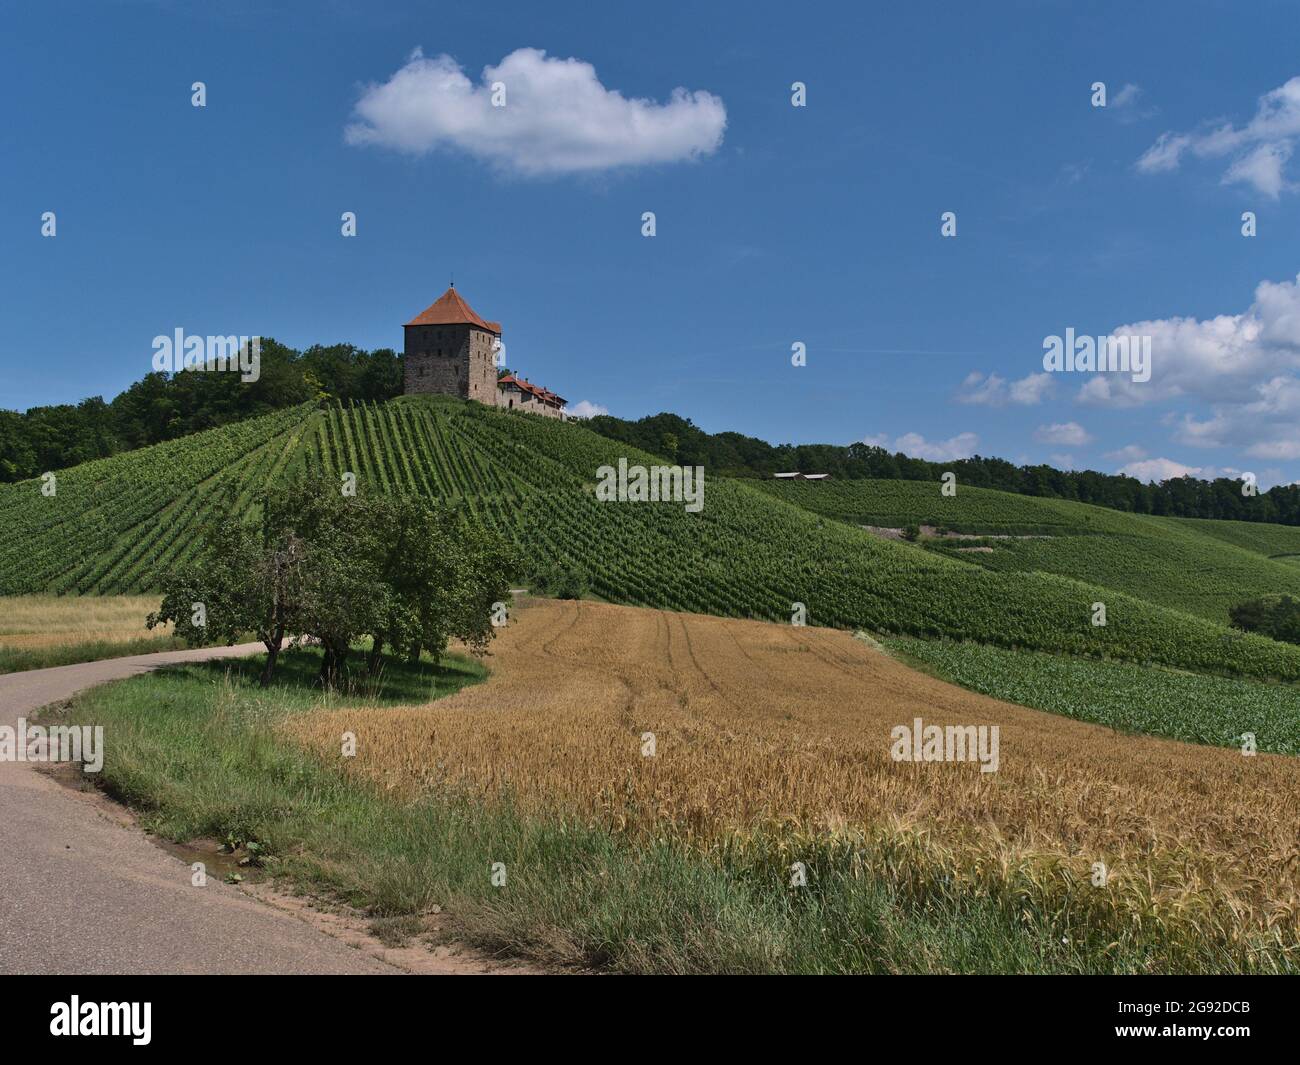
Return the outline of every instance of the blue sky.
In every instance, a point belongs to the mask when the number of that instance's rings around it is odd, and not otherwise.
[[[1300,478],[1300,249],[1297,243],[1300,105],[1294,10],[1280,4],[615,4],[151,3],[66,4],[0,6],[0,86],[9,105],[0,136],[1,406],[16,408],[114,394],[149,371],[153,336],[172,332],[269,335],[294,346],[337,342],[401,348],[401,325],[443,292],[450,275],[480,315],[503,322],[510,365],[568,397],[628,418],[670,409],[713,431],[732,429],[780,442],[871,440],[935,459],[977,453],[1150,476],[1252,470],[1266,484]],[[1043,339],[1066,331],[1098,336],[1133,323],[1153,339],[1152,381],[1137,386],[1119,375],[1043,374]],[[506,108],[489,108],[487,67],[504,75]],[[341,212],[357,212],[358,236],[340,236]],[[957,237],[940,236],[942,212],[957,213]],[[41,237],[42,212],[57,213],[57,237]],[[207,107],[191,107],[192,82],[206,82]],[[791,107],[792,82],[807,84],[807,107]],[[1258,236],[1242,237],[1242,212],[1256,212]],[[793,342],[807,345],[807,366],[791,366]],[[1108,107],[1091,106],[1096,81],[1107,85]],[[656,236],[641,236],[644,211],[656,213]]]

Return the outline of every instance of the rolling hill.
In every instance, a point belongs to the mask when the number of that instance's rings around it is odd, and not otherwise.
[[[301,470],[356,474],[361,491],[415,491],[447,499],[518,543],[534,567],[553,560],[585,570],[597,595],[610,601],[701,613],[788,621],[801,603],[811,624],[1099,656],[1214,672],[1300,680],[1300,648],[1233,633],[1212,617],[1212,602],[1182,580],[1176,596],[1200,609],[1142,598],[1162,595],[1158,579],[1120,589],[1104,563],[1080,567],[1097,579],[977,564],[981,556],[953,557],[887,540],[806,509],[811,500],[739,480],[708,478],[703,512],[687,513],[681,504],[597,502],[594,491],[598,468],[620,460],[652,466],[660,460],[575,425],[501,412],[445,397],[404,397],[387,403],[320,410],[305,406],[61,471],[52,496],[36,480],[0,487],[0,523],[12,536],[0,550],[0,595],[28,592],[137,593],[149,590],[159,571],[190,556],[200,524],[216,507],[249,506],[256,490]],[[1126,515],[1077,505],[965,491],[983,513],[934,515],[945,521],[1006,528],[1049,525],[1069,541],[1097,548],[1125,536],[1107,530]],[[1222,547],[1257,588],[1292,570],[1225,543]],[[1171,525],[1155,524],[1180,551],[1208,542],[1187,531],[1189,546],[1179,547]],[[1106,602],[1108,624],[1092,625],[1092,603]],[[1125,550],[1152,550],[1160,542],[1149,537]]]
[[[1258,555],[1284,562],[1294,562],[1300,559],[1300,528],[1290,526],[1237,521],[1219,521],[1194,518],[1168,519],[1181,524],[1201,534],[1245,549]]]
[[[1019,495],[958,485],[955,496],[942,496],[938,482],[868,480],[823,481],[758,481],[763,491],[812,511],[853,525],[897,528],[909,525],[929,525],[968,535],[986,535],[981,540],[939,539],[926,541],[928,546],[998,573],[1049,573],[1104,587],[1226,624],[1229,607],[1256,596],[1284,592],[1300,596],[1300,568],[1274,556],[1291,549],[1300,559],[1300,529],[1259,523],[1170,518],[1131,514],[1076,502]]]

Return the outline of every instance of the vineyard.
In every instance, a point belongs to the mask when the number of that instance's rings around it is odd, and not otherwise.
[[[1112,531],[1112,519],[1126,517],[1114,511],[957,484],[955,495],[943,496],[940,483],[902,480],[831,480],[820,482],[785,480],[765,480],[752,482],[766,492],[814,512],[852,524],[900,528],[911,524],[936,526],[961,533],[1011,535],[1059,534],[1065,532]]]
[[[195,531],[214,507],[228,507],[232,489],[245,505],[255,490],[279,477],[293,458],[297,441],[311,419],[311,407],[299,407],[59,471],[48,485],[38,479],[0,487],[0,526],[6,534],[0,549],[0,594],[36,593],[115,594],[150,591],[156,573],[187,558],[195,545]]]
[[[1273,559],[1300,558],[1300,527],[1241,521],[1219,521],[1191,518],[1164,519],[1196,532]]]
[[[788,622],[802,603],[809,624],[929,637],[937,636],[1218,672],[1300,679],[1300,648],[1231,633],[1224,626],[1101,586],[1103,571],[1092,585],[1051,573],[1003,572],[873,536],[844,522],[830,521],[748,482],[708,478],[703,512],[688,514],[680,503],[598,503],[593,490],[599,467],[619,460],[653,466],[657,460],[574,425],[501,412],[443,397],[403,397],[388,404],[292,410],[63,471],[54,496],[43,496],[39,480],[0,487],[0,524],[11,534],[0,551],[0,592],[144,593],[162,569],[188,558],[198,526],[214,508],[248,507],[258,488],[301,470],[356,477],[359,491],[413,491],[445,499],[519,544],[532,570],[554,561],[584,571],[595,594],[610,601],[682,611]],[[1025,505],[1003,521],[1078,530],[1127,517],[1089,508],[1010,497]],[[1107,626],[1091,624],[1093,602],[1107,604]],[[987,520],[994,520],[1001,493],[989,493]]]
[[[937,482],[859,480],[831,482],[758,482],[765,491],[815,512],[850,524],[895,527],[926,524],[968,534],[988,534],[981,541],[930,540],[927,545],[952,557],[1001,573],[1049,573],[1112,589],[1226,624],[1230,607],[1252,597],[1283,591],[1300,596],[1300,568],[1266,556],[1300,550],[1300,529],[1251,523],[1164,518],[1129,514],[1070,501],[1035,498],[959,485],[954,496],[942,496]]]

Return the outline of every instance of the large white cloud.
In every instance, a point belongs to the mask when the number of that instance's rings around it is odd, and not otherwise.
[[[1148,173],[1176,170],[1188,153],[1201,158],[1231,158],[1231,163],[1222,178],[1223,183],[1245,183],[1271,198],[1296,187],[1285,179],[1284,170],[1300,132],[1300,77],[1293,77],[1284,84],[1260,97],[1255,115],[1242,127],[1225,122],[1193,133],[1166,132],[1138,159],[1138,170]]]
[[[1274,459],[1300,459],[1300,289],[1300,279],[1258,284],[1252,304],[1244,312],[1205,319],[1178,317],[1125,324],[1112,331],[1115,336],[1151,336],[1151,379],[1137,383],[1124,373],[1099,373],[1089,376],[1078,392],[1078,401],[1093,405],[1129,407],[1177,399],[1199,400],[1209,407],[1211,417],[1198,419],[1189,413],[1173,420],[1177,442],[1204,447],[1239,447],[1247,456]]]
[[[366,86],[356,106],[355,119],[344,131],[349,144],[382,146],[417,155],[440,149],[458,150],[504,171],[529,176],[581,173],[684,160],[711,153],[721,144],[727,116],[722,100],[709,92],[674,89],[667,103],[628,98],[602,85],[592,65],[574,58],[558,59],[533,48],[520,48],[484,70],[476,85],[450,55],[426,58],[419,49],[387,82]],[[504,106],[493,106],[494,84],[504,86]]]

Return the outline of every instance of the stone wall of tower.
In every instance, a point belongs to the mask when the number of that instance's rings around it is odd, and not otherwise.
[[[497,369],[494,359],[494,346],[496,338],[494,334],[475,328],[470,328],[467,347],[468,367],[468,398],[492,406],[497,405]]]
[[[463,324],[406,326],[404,345],[404,393],[448,394],[492,405],[497,405],[496,370],[494,362],[494,335],[477,327]]]

